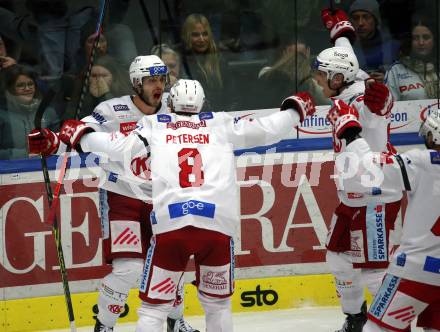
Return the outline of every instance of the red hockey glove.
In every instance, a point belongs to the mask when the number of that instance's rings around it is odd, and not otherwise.
[[[393,106],[393,98],[388,88],[385,84],[378,82],[370,78],[365,81],[364,104],[368,107],[370,111],[378,115],[382,116],[386,116],[390,113]]]
[[[84,134],[95,131],[85,123],[81,121],[71,119],[65,121],[62,126],[60,130],[59,136],[60,140],[68,146],[72,147],[78,151],[78,152],[82,152],[79,143],[80,140]]]
[[[330,109],[327,115],[327,118],[332,125],[337,138],[341,139],[344,138],[348,139],[347,135],[355,136],[361,131],[362,127],[359,121],[359,115],[356,109],[346,104],[344,101],[335,99],[333,101],[333,105]],[[346,130],[350,128],[353,129]]]
[[[330,32],[330,38],[333,45],[338,37],[345,37],[349,39],[352,44],[353,44],[356,38],[355,30],[353,26],[349,20],[347,15],[344,11],[337,9],[332,12],[329,8],[322,10],[321,14],[321,18],[324,25]]]
[[[301,123],[306,116],[312,115],[316,112],[315,104],[311,95],[307,92],[300,92],[283,100],[280,109],[282,111],[288,109],[292,109],[296,110],[299,114]]]
[[[27,137],[28,141],[29,152],[33,154],[40,154],[44,156],[48,156],[56,153],[59,147],[59,140],[58,135],[49,129],[45,129],[38,130],[40,129],[33,129]]]

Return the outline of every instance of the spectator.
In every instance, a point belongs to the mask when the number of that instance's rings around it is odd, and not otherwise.
[[[128,70],[128,68],[131,62],[137,55],[137,49],[134,42],[134,37],[130,28],[124,24],[117,23],[105,28],[103,32],[101,32],[99,41],[95,55],[100,56],[107,54],[111,55],[119,64]],[[87,64],[89,60],[92,48],[93,48],[97,34],[96,29],[96,22],[90,22],[82,28],[80,39],[81,48],[77,56],[83,59],[83,66]],[[82,58],[81,52],[85,52],[85,58]]]
[[[207,97],[206,111],[220,111],[227,107],[225,100],[229,93],[223,89],[229,86],[224,84],[225,66],[220,58],[210,25],[206,17],[200,14],[191,14],[186,19],[182,27],[182,38],[185,58],[187,65],[185,69],[189,78],[197,80],[205,87],[205,93]]]
[[[403,43],[402,53],[398,63],[397,61],[387,73],[386,79],[386,83],[393,95],[395,100],[433,99],[438,98],[439,88],[439,83],[438,74],[436,70],[436,65],[435,48],[435,39],[433,34],[434,28],[423,18],[416,19],[411,32],[411,36],[406,43]]]
[[[132,91],[130,87],[129,82],[126,78],[126,74],[119,65],[109,54],[96,58],[90,74],[88,90],[84,96],[84,98],[82,106],[77,117],[82,118],[91,114],[94,108],[101,102],[106,100],[124,95],[130,94]],[[74,89],[74,97],[71,101],[67,111],[63,118],[73,118],[80,98],[83,84],[83,80],[77,80],[77,83]]]
[[[0,69],[5,69],[17,63],[17,61],[13,58],[9,56],[8,55],[4,40],[3,39],[0,35]]]
[[[355,0],[350,8],[349,12],[351,21],[356,31],[357,39],[353,47],[359,62],[360,68],[367,72],[370,76],[378,81],[383,82],[386,71],[397,58],[399,47],[399,43],[390,36],[382,26],[378,2],[375,0]]]
[[[5,74],[5,83],[6,89],[5,93],[6,103],[3,110],[0,110],[0,159],[18,159],[28,157],[27,146],[27,136],[34,127],[34,120],[38,107],[41,103],[42,97],[41,93],[37,85],[37,81],[35,73],[21,66],[16,65],[9,68]],[[42,123],[42,127],[46,127],[54,130],[58,130],[60,121],[52,107],[44,112]]]
[[[181,77],[180,70],[181,66],[181,62],[180,55],[167,44],[160,44],[154,46],[151,50],[150,54],[160,57],[167,67],[169,75],[169,81],[167,82],[166,91],[168,91],[177,81]]]
[[[311,73],[310,58],[310,48],[303,43],[299,42],[298,44],[290,44],[284,47],[280,57],[272,67],[264,67],[260,72],[258,76],[259,80],[259,95],[264,96],[259,102],[260,108],[268,108],[277,107],[279,101],[283,96],[290,95],[298,91],[308,91],[314,99],[316,104],[320,105],[328,103],[322,92],[312,77]]]

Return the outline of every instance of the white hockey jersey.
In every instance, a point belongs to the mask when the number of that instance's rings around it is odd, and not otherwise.
[[[88,124],[97,132],[104,132],[109,133],[118,131],[123,134],[127,135],[136,128],[136,124],[145,115],[136,107],[132,100],[131,96],[128,95],[117,98],[110,99],[99,104],[93,111],[91,115],[82,119],[82,121]],[[151,185],[147,180],[140,189],[138,184],[133,185],[123,174],[124,165],[122,163],[109,165],[104,155],[100,161],[100,166],[102,172],[99,176],[99,187],[122,195],[143,200],[151,200]],[[156,114],[167,113],[167,99],[168,93],[164,93],[162,99],[162,105]]]
[[[417,100],[424,99],[430,99],[427,95],[425,91],[425,87],[423,81],[418,74],[402,64],[397,61],[387,72],[385,78],[385,83],[388,87],[393,95],[395,101]]]
[[[414,149],[400,155],[406,171],[410,188],[407,192],[408,196],[408,204],[404,220],[400,245],[394,255],[388,269],[388,273],[407,279],[433,285],[440,286],[440,152],[432,150],[422,150]],[[388,163],[383,164],[382,169],[384,177],[381,188],[388,188],[400,190],[405,190],[405,184],[403,175],[397,159],[394,155],[388,159]],[[359,139],[347,146],[347,151],[352,152],[361,157],[371,159],[369,154],[371,150],[365,140]],[[355,190],[368,192],[371,188],[361,183],[361,176],[371,172],[366,168],[362,168],[356,176],[345,181],[345,185]]]
[[[372,151],[389,153],[389,129],[391,122],[391,116],[381,116],[371,112],[364,103],[365,83],[363,79],[358,79],[342,91],[335,99],[340,99],[357,110],[359,114],[359,121],[362,126],[362,131],[360,135],[367,141]],[[402,196],[402,192],[395,191],[375,191],[374,197],[368,195],[342,190],[341,186],[338,186],[341,190],[338,190],[338,196],[341,202],[348,206],[357,207],[367,205],[373,199],[378,202],[387,203],[400,200]],[[339,140],[333,131],[333,143],[335,152],[337,153],[345,151],[345,140]],[[336,42],[336,46],[345,47],[350,49],[354,52],[350,43],[346,38],[338,38]]]
[[[117,133],[111,135],[100,133],[85,134],[80,143],[83,150],[107,153],[113,159],[129,165],[135,158],[143,158],[151,154],[151,176],[153,188],[153,202],[154,210],[151,217],[153,233],[163,233],[191,225],[220,232],[232,236],[239,219],[239,198],[233,149],[273,144],[286,137],[299,122],[299,115],[292,111],[285,111],[252,120],[238,120],[225,112],[209,113],[201,113],[190,117],[176,114],[163,114],[143,117],[138,126],[127,138]]]

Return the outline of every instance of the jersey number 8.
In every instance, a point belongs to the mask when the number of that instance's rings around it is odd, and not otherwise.
[[[204,173],[202,169],[203,165],[202,158],[200,153],[197,149],[193,148],[182,148],[178,153],[178,161],[180,169],[179,176],[179,183],[182,188],[191,187],[199,187],[203,185],[204,181]]]

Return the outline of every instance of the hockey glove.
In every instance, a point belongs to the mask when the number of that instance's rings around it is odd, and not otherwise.
[[[371,112],[381,116],[386,116],[390,113],[393,106],[393,98],[388,88],[385,84],[378,82],[370,78],[365,81],[364,104],[368,107]]]
[[[356,109],[348,105],[342,100],[334,99],[333,101],[333,105],[330,109],[327,115],[327,118],[332,125],[334,131],[337,138],[342,139],[346,139],[351,141],[354,137],[358,135],[362,128],[362,127],[359,121],[359,115]]]
[[[334,44],[336,40],[340,37],[347,37],[352,45],[356,38],[355,30],[353,26],[349,20],[347,15],[344,11],[337,9],[333,11],[327,8],[321,11],[321,18],[324,25],[330,32],[330,41]]]
[[[299,114],[301,123],[305,118],[307,116],[312,115],[316,112],[315,104],[312,97],[309,93],[305,92],[300,92],[283,100],[280,109],[281,111],[289,109],[295,109]]]
[[[95,131],[85,123],[81,121],[71,119],[65,121],[62,126],[60,130],[59,137],[62,142],[78,151],[78,152],[82,152],[81,148],[79,143],[83,135],[90,132]]]
[[[56,153],[59,147],[59,140],[58,135],[49,129],[45,129],[38,130],[40,129],[33,129],[27,137],[28,141],[29,153],[34,154],[40,154],[44,156],[48,156]]]

